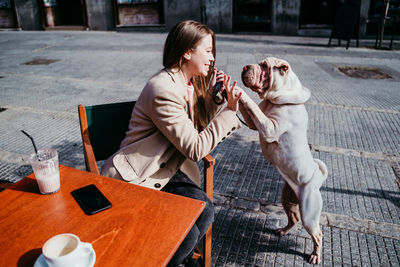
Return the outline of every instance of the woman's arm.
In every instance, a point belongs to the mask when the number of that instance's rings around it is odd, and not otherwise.
[[[207,126],[203,131],[198,132],[193,123],[188,116],[185,109],[186,103],[184,99],[174,87],[175,90],[163,90],[163,93],[155,95],[152,101],[152,108],[151,119],[156,126],[171,143],[186,157],[194,161],[198,161],[212,151],[222,139],[226,137],[240,127],[240,123],[236,116],[236,113],[227,107],[223,108]]]

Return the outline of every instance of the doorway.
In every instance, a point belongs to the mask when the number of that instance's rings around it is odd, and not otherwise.
[[[341,1],[339,0],[302,0],[300,10],[300,18],[299,25],[300,29],[328,29],[332,28],[333,23],[336,9],[338,5]]]
[[[0,0],[0,28],[20,28],[17,17],[15,7],[14,0]]]
[[[269,32],[271,29],[271,8],[272,0],[233,0],[233,31],[238,32]]]
[[[87,17],[86,0],[42,0],[43,20],[43,24],[44,28],[48,30],[55,29],[85,29],[89,26],[87,22]]]
[[[83,18],[84,14],[84,6],[81,0],[56,0],[59,4],[59,15],[60,25],[81,25],[81,26],[85,25],[85,22]]]

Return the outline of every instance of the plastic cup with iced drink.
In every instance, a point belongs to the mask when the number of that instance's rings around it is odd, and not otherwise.
[[[55,149],[48,148],[46,149],[41,149],[36,153],[30,154],[30,161],[38,184],[40,192],[43,194],[51,194],[57,192],[60,188],[60,180],[59,167],[58,154]]]

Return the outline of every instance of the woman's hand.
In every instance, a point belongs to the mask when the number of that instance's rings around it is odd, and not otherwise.
[[[232,110],[232,111],[237,112],[239,107],[239,100],[242,94],[242,92],[235,89],[237,82],[238,81],[234,81],[232,86],[230,86],[231,78],[232,77],[224,75],[224,88],[227,94],[227,107]]]
[[[213,72],[212,77],[210,80],[208,88],[208,91],[212,96],[214,88],[217,82],[224,82],[224,77],[225,75],[223,71],[221,70],[217,70],[217,68],[214,68]],[[222,85],[220,90],[223,90],[223,86]]]

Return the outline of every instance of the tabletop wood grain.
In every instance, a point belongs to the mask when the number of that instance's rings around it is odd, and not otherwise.
[[[40,194],[34,175],[27,176],[18,183],[0,193],[0,256],[3,266],[32,266],[41,253],[41,248],[45,241],[52,236],[62,233],[72,233],[78,235],[83,242],[91,242],[96,253],[96,261],[95,266],[165,266],[169,261],[204,208],[204,202],[146,188],[64,166],[60,166],[61,188],[59,192],[49,195]],[[70,193],[72,190],[94,183],[112,204],[111,208],[93,215],[87,215],[83,212]]]

